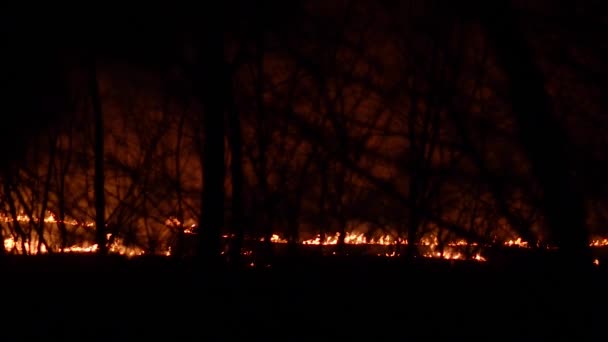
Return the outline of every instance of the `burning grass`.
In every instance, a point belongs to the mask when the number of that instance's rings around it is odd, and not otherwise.
[[[42,218],[44,223],[40,224],[40,219],[29,215],[21,214],[17,215],[17,220],[22,227],[29,227],[28,233],[5,235],[4,248],[10,254],[21,254],[32,255],[49,253],[49,248],[56,253],[95,253],[98,249],[98,245],[94,243],[95,226],[93,222],[80,221],[73,219],[66,219],[62,222],[50,212]],[[494,245],[480,246],[474,242],[469,242],[461,239],[441,243],[435,234],[427,234],[420,238],[417,246],[421,256],[427,258],[454,260],[470,260],[480,262],[487,262],[487,257],[483,254],[483,250],[501,245],[505,248],[519,248],[528,249],[532,248],[529,242],[523,240],[519,237],[498,243]],[[357,246],[357,249],[350,248],[351,252],[356,250],[369,255],[386,258],[392,258],[404,255],[403,251],[408,245],[407,239],[389,234],[375,235],[371,236],[361,232],[353,231],[346,233],[342,241],[344,245]],[[142,256],[151,253],[141,246],[127,243],[123,238],[108,234],[109,248],[109,253],[130,257]],[[317,235],[311,238],[299,240],[298,245],[304,247],[324,246],[331,255],[336,255],[336,247],[341,244],[340,232],[335,234]],[[190,222],[183,225],[174,218],[168,218],[165,223],[167,227],[174,230],[179,227],[188,236],[194,236],[196,232],[196,223]],[[69,240],[69,245],[60,246],[57,241],[59,223],[68,230]],[[288,240],[278,234],[273,234],[270,241],[280,250],[282,245],[288,244]],[[595,238],[590,243],[590,247],[599,248],[608,246],[608,238]],[[165,250],[156,250],[153,254],[171,256],[171,244]],[[0,216],[0,222],[10,224],[15,221],[11,216]],[[255,247],[242,250],[243,255],[247,257],[253,257]],[[43,242],[36,233],[36,227],[43,227],[45,241]],[[223,235],[225,241],[230,240],[234,236]],[[264,238],[260,238],[249,242],[264,242]],[[594,264],[599,265],[599,259],[595,259]]]

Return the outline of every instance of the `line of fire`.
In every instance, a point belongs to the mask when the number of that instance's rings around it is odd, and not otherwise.
[[[451,269],[490,270],[519,267],[559,270],[572,280],[577,271],[600,275],[608,261],[608,148],[606,20],[599,2],[497,1],[269,1],[215,1],[198,11],[150,5],[149,11],[99,8],[95,15],[33,14],[26,20],[16,11],[1,15],[0,33],[8,47],[0,58],[3,116],[0,137],[0,271],[34,260],[62,263],[68,260],[120,260],[126,265],[189,265],[201,275],[222,272],[291,272],[289,264],[319,264],[329,278],[347,270],[327,271],[334,265],[392,265],[391,275]],[[417,303],[415,294],[407,293],[405,302]]]

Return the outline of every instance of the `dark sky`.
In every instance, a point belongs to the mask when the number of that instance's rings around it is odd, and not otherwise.
[[[120,60],[129,63],[159,65],[171,54],[175,53],[175,44],[178,40],[177,32],[185,32],[180,24],[188,21],[186,17],[166,8],[162,10],[146,3],[146,9],[123,6],[119,8],[60,8],[10,9],[0,13],[0,38],[3,43],[3,51],[0,55],[0,97],[3,132],[0,136],[0,147],[8,160],[18,156],[28,138],[37,135],[58,119],[58,115],[69,109],[70,99],[66,79],[68,70],[85,65],[89,53],[93,53],[101,60]]]

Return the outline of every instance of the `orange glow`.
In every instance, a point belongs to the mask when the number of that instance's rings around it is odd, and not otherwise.
[[[77,226],[94,227],[94,222],[90,221],[91,222],[80,222],[74,219],[69,218],[64,218],[63,223],[67,225]],[[17,214],[17,221],[21,223],[38,223],[38,219],[35,214],[32,219],[24,213]],[[62,221],[57,219],[55,214],[51,213],[52,212],[47,212],[43,219],[44,223],[61,223]],[[0,215],[0,221],[9,223],[14,221],[11,216],[4,215]]]
[[[523,240],[519,237],[515,240],[509,240],[504,243],[504,245],[511,247],[515,247],[528,248],[528,242],[526,241],[521,241]]]
[[[282,244],[289,242],[285,239],[280,238],[279,235],[275,234],[273,234],[271,238],[271,242],[273,243],[277,243]]]
[[[463,260],[467,258],[465,253],[460,248],[470,246],[478,246],[477,243],[464,240],[456,240],[449,242],[444,242],[443,248],[438,248],[440,244],[436,235],[430,233],[420,238],[418,245],[427,250],[421,253],[424,258],[438,258],[450,260]],[[388,234],[370,237],[364,233],[348,232],[344,237],[344,243],[350,245],[390,246],[407,245],[407,240]],[[17,236],[12,236],[4,239],[4,249],[10,253],[23,254],[44,254],[49,253],[44,245],[38,246],[39,242],[35,236],[24,242]],[[135,246],[127,246],[121,239],[116,238],[108,248],[110,253],[131,257],[145,255],[145,250]],[[338,245],[341,233],[327,234],[321,242],[320,234],[313,238],[300,241],[300,245]],[[195,233],[194,229],[198,224],[192,220],[182,223],[173,216],[164,221],[166,226],[172,228],[183,227],[185,233],[190,234]],[[84,242],[78,245],[74,245],[63,249],[63,253],[94,253],[98,251],[98,245]],[[529,248],[529,243],[519,238],[504,241],[503,245],[508,247],[523,248]],[[63,222],[68,225],[95,228],[94,222],[83,222],[66,217]],[[608,238],[596,238],[589,243],[590,247],[603,247],[608,246]],[[39,221],[35,217],[31,218],[23,212],[16,216],[18,221],[22,223],[35,223]],[[395,250],[375,253],[378,257],[400,257],[401,253]],[[45,223],[56,224],[60,222],[55,214],[48,212],[43,219]],[[272,234],[270,241],[274,244],[285,244],[289,241],[278,234]],[[485,263],[486,258],[477,252],[474,256],[470,256],[469,259]],[[0,215],[0,222],[13,222],[12,216]],[[165,250],[159,253],[167,257],[172,255],[170,246]],[[253,250],[245,250],[241,253],[245,256],[253,256]],[[234,237],[234,233],[221,236],[225,238]],[[593,264],[599,266],[599,260],[594,258]],[[264,238],[258,240],[263,242]],[[250,266],[254,266],[253,261]],[[336,254],[335,250],[332,254]]]
[[[387,235],[380,236],[379,238],[372,238],[368,240],[366,236],[362,233],[352,233],[350,232],[345,235],[344,239],[344,243],[347,244],[359,245],[363,244],[374,245],[393,245],[398,243],[405,244],[405,241],[401,239],[395,239],[394,237]],[[337,245],[340,237],[340,233],[337,233],[333,235],[327,235],[322,242],[319,234],[315,238],[302,241],[301,243],[305,245]]]
[[[599,247],[608,246],[608,239],[606,238],[602,239],[594,239],[590,244],[590,246],[595,247]]]

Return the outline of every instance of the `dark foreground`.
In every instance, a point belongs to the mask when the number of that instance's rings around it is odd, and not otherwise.
[[[524,263],[518,265],[436,262],[426,261],[413,265],[392,260],[374,259],[308,259],[277,262],[270,268],[216,271],[212,274],[196,272],[192,265],[163,259],[140,259],[127,261],[119,258],[100,259],[89,256],[55,256],[40,258],[12,258],[1,261],[2,317],[0,336],[2,341],[22,340],[133,341],[225,340],[332,341],[358,340],[377,341],[426,340],[470,340],[475,337],[484,340],[607,340],[608,331],[604,329],[607,307],[608,272],[602,269],[566,275],[557,268],[534,266]]]

